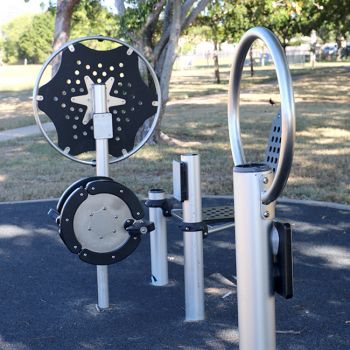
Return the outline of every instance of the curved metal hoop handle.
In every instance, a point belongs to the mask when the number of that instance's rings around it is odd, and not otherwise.
[[[281,98],[281,113],[282,133],[279,160],[273,181],[269,189],[262,194],[262,203],[268,204],[276,200],[283,190],[288,178],[292,164],[294,150],[295,130],[295,109],[293,93],[292,81],[286,58],[282,47],[277,37],[268,29],[261,27],[255,27],[246,32],[236,48],[235,54],[231,70],[230,78],[228,102],[228,120],[231,149],[235,165],[246,164],[241,138],[239,113],[240,97],[240,85],[245,59],[249,49],[256,39],[261,39],[266,45],[271,55],[275,65]]]
[[[80,159],[67,153],[54,143],[45,130],[40,119],[39,114],[38,101],[40,100],[39,91],[41,79],[42,79],[46,69],[54,58],[63,52],[64,50],[69,49],[75,44],[82,42],[91,40],[104,41],[110,41],[126,47],[136,53],[146,66],[153,80],[157,95],[157,110],[155,114],[151,125],[147,133],[139,143],[130,151],[125,153],[119,157],[115,157],[109,160],[110,164],[123,160],[127,158],[139,150],[148,140],[151,136],[158,122],[161,106],[161,91],[159,82],[155,71],[145,57],[136,49],[120,40],[110,37],[106,37],[99,35],[83,37],[68,42],[49,56],[43,65],[36,80],[33,91],[33,109],[36,122],[45,138],[51,146],[64,156],[79,163],[90,165],[95,165],[94,161]]]

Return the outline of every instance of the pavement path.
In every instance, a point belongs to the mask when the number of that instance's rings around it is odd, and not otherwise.
[[[0,142],[3,142],[16,139],[19,138],[31,136],[34,136],[41,133],[40,128],[36,125],[31,125],[29,126],[6,130],[0,132]],[[43,126],[46,131],[50,131],[55,130],[53,123],[49,122],[48,123],[44,123]]]

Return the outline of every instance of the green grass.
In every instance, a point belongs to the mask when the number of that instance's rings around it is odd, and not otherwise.
[[[223,84],[215,85],[212,81],[212,70],[204,67],[183,71],[175,71],[171,83],[171,99],[163,124],[163,131],[176,141],[174,144],[147,145],[126,161],[111,166],[111,176],[132,189],[141,195],[146,195],[148,190],[153,187],[162,187],[171,192],[171,181],[172,160],[177,158],[183,153],[197,151],[201,154],[203,193],[232,195],[232,162],[227,128],[226,103],[227,86],[229,70],[228,66],[222,69]],[[284,195],[291,198],[295,198],[330,201],[342,203],[350,203],[350,127],[349,117],[350,91],[350,66],[335,64],[331,66],[321,66],[313,70],[300,67],[292,70],[297,110],[298,114],[295,156],[292,171]],[[49,146],[41,136],[1,143],[2,159],[0,170],[0,201],[58,197],[68,185],[80,177],[94,175],[94,168],[78,164],[64,158]],[[278,107],[268,104],[269,98],[279,102],[278,88],[273,69],[269,66],[265,69],[257,69],[255,77],[251,79],[247,71],[244,75],[241,94],[241,116],[242,136],[248,160],[261,160],[263,155],[272,117],[277,113]],[[23,111],[29,115],[31,111]]]

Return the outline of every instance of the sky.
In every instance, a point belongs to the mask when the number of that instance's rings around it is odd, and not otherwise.
[[[2,4],[0,15],[0,26],[14,18],[21,15],[33,13],[40,13],[42,10],[40,6],[41,2],[45,4],[45,10],[49,2],[48,0],[31,0],[27,2],[23,0],[0,0],[0,4]],[[102,0],[102,2],[106,7],[110,8],[114,8],[114,0]]]

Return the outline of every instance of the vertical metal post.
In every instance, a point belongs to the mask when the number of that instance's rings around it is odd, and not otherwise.
[[[151,264],[151,283],[155,286],[163,286],[168,284],[168,270],[167,247],[167,234],[166,219],[161,208],[153,208],[149,207],[149,215],[150,221],[154,223],[156,229],[150,233]],[[149,200],[165,200],[165,194],[163,190],[159,189],[153,189],[149,191]]]
[[[272,232],[272,221],[274,217],[275,201],[267,206],[262,204],[261,196],[272,181],[273,174],[269,166],[258,164],[235,166],[233,171],[234,193],[235,223],[236,255],[238,300],[238,318],[240,350],[275,350],[276,346],[275,333],[275,303],[273,287],[272,252],[271,236]]]
[[[97,277],[98,299],[98,307],[101,309],[105,309],[109,307],[109,294],[108,271],[108,266],[104,265],[97,265]],[[96,175],[109,177],[108,144],[108,139],[96,139]],[[106,89],[105,85],[93,85],[94,107],[94,113],[107,113],[106,93]]]
[[[204,300],[204,280],[203,257],[203,234],[201,230],[196,232],[183,232],[184,246],[185,303],[186,321],[198,321],[205,319]],[[188,199],[183,202],[183,220],[187,223],[197,223],[202,221],[201,185],[200,170],[200,158],[198,154],[187,154],[181,156],[181,161],[187,164],[187,173]]]

